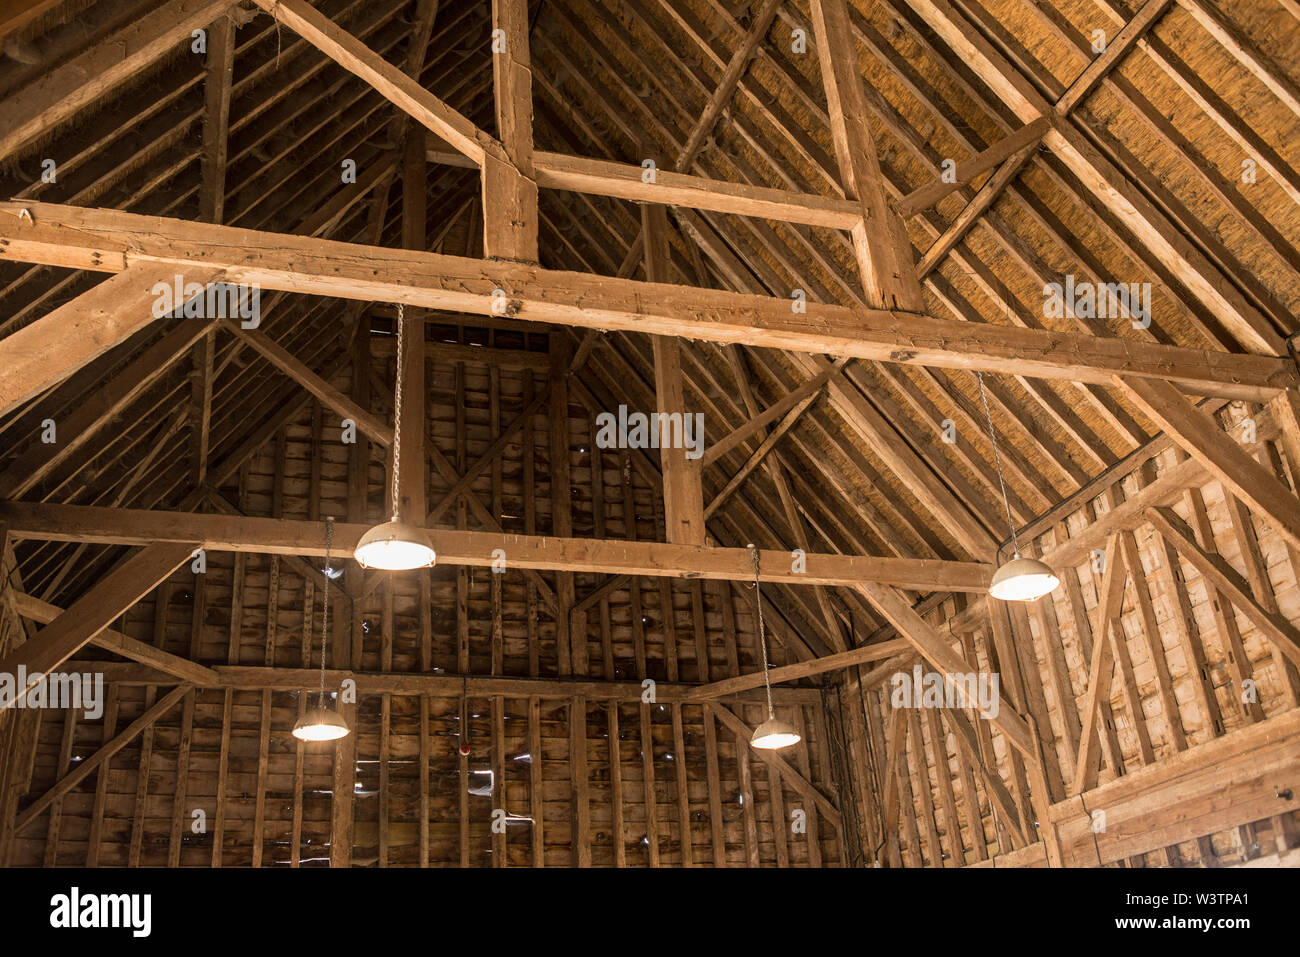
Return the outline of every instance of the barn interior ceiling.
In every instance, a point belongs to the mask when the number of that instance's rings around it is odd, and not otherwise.
[[[43,0],[0,12],[0,650],[0,863],[18,866],[423,866],[1136,867],[1300,864],[1300,7],[1292,0],[605,0]]]

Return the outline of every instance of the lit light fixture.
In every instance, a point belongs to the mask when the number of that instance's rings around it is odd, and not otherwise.
[[[1044,563],[1035,559],[1020,557],[1016,557],[998,568],[993,577],[989,591],[993,597],[1006,601],[1031,601],[1042,597],[1053,591],[1059,583],[1059,578],[1051,568]]]
[[[393,464],[391,486],[392,514],[390,520],[371,529],[362,536],[355,549],[355,558],[362,567],[393,571],[401,571],[434,566],[436,559],[436,552],[427,531],[402,520],[399,505],[400,450],[404,353],[404,306],[399,302],[396,326],[397,339],[396,360],[397,366],[394,397],[394,421]]]
[[[1013,547],[1013,559],[998,568],[991,581],[989,592],[994,598],[1006,601],[1032,601],[1046,596],[1059,585],[1060,579],[1049,566],[1039,560],[1020,556],[1015,526],[1012,518],[993,425],[981,373],[976,373],[990,438]]]
[[[327,741],[336,740],[345,736],[350,732],[347,725],[338,713],[328,708],[319,706],[308,709],[295,725],[293,731],[294,738],[304,741]]]
[[[753,543],[748,545],[754,567],[755,587],[760,644],[762,651],[763,669],[767,700],[768,718],[755,729],[750,741],[751,747],[767,750],[781,749],[799,743],[801,736],[792,725],[776,717],[773,706],[765,630],[762,612],[759,567],[759,552]]]
[[[350,732],[341,715],[326,706],[325,681],[325,663],[327,654],[329,619],[329,590],[333,570],[330,563],[330,558],[333,533],[333,518],[329,516],[326,520],[325,543],[325,561],[322,603],[322,640],[319,693],[316,705],[308,708],[295,724],[292,730],[293,737],[305,742],[338,740]]]
[[[398,571],[434,566],[436,559],[436,552],[425,530],[407,523],[394,515],[391,520],[369,530],[360,539],[355,550],[356,560],[365,568]]]
[[[801,737],[793,726],[777,718],[770,718],[756,728],[751,739],[751,745],[757,748],[773,750],[787,747],[799,743]]]

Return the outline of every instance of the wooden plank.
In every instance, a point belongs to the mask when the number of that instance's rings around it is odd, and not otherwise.
[[[1113,385],[1115,375],[1169,380],[1191,393],[1266,402],[1279,390],[1300,382],[1295,363],[1276,355],[1233,355],[1132,340],[937,319],[915,312],[808,303],[805,313],[793,313],[788,299],[539,269],[531,266],[385,248],[52,204],[0,202],[0,245],[7,259],[116,272],[139,260],[186,264],[197,261],[225,269],[232,279],[267,288],[361,300],[376,300],[490,316],[500,312],[502,289],[507,313],[512,318],[591,328],[616,329],[814,353]],[[18,218],[24,208],[36,218],[34,225]]]

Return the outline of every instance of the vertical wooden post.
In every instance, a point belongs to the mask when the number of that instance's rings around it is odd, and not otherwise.
[[[667,540],[673,543],[703,545],[705,541],[705,523],[703,503],[701,458],[688,459],[685,444],[688,412],[685,407],[681,358],[681,340],[675,337],[652,336],[657,410],[660,415],[680,422],[680,432],[669,426],[662,427],[659,435]],[[652,282],[669,282],[669,249],[666,207],[655,204],[642,204],[642,219],[647,279]]]
[[[833,140],[845,195],[862,203],[863,219],[851,232],[867,305],[877,308],[893,308],[922,311],[924,303],[913,262],[913,252],[902,223],[888,203],[873,139],[867,123],[868,113],[857,64],[858,60],[846,0],[812,0],[811,11]]]
[[[550,483],[552,499],[552,533],[560,537],[572,536],[569,422],[569,400],[567,372],[571,352],[567,339],[557,332],[551,339],[550,391],[549,403],[550,443]],[[556,593],[559,606],[556,613],[557,667],[559,675],[569,675],[578,667],[581,674],[586,672],[585,640],[574,642],[571,633],[571,610],[575,600],[574,578],[572,572],[556,572]]]
[[[500,258],[534,262],[538,260],[538,195],[533,162],[533,117],[527,0],[492,0],[492,42],[495,107],[498,136],[505,151],[505,156],[489,149],[483,159],[481,180],[484,214],[484,253],[486,258]]]

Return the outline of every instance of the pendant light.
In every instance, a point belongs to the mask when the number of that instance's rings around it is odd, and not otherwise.
[[[404,306],[399,302],[396,323],[397,347],[397,364],[394,399],[394,433],[391,490],[392,512],[390,520],[371,529],[362,536],[355,549],[355,558],[362,567],[396,571],[407,570],[434,566],[436,559],[436,552],[426,531],[401,519],[399,489],[403,370],[404,360]]]
[[[350,733],[347,725],[339,714],[326,706],[325,683],[325,664],[327,653],[329,618],[329,590],[332,571],[330,556],[333,533],[333,518],[326,518],[324,584],[323,588],[322,639],[319,693],[316,705],[308,709],[296,722],[292,731],[294,737],[303,741],[327,741],[341,738]]]
[[[1013,559],[998,568],[991,581],[989,592],[994,598],[1006,601],[1031,601],[1046,596],[1058,586],[1059,578],[1049,566],[1038,560],[1020,556],[1015,526],[1011,514],[993,425],[981,373],[976,371],[980,394],[988,428],[1013,546]]]
[[[762,649],[763,671],[766,689],[768,718],[757,727],[753,733],[750,743],[752,747],[767,750],[781,749],[797,744],[802,738],[792,725],[776,717],[774,711],[770,680],[766,638],[762,610],[759,576],[759,554],[754,544],[748,546],[754,566],[755,585],[760,645]]]

